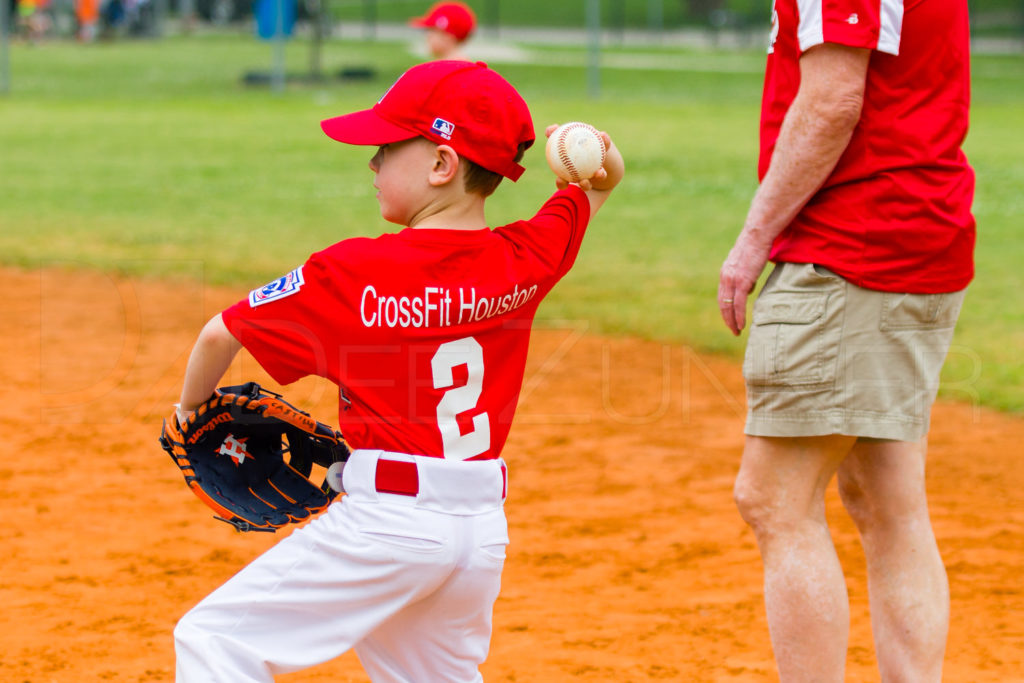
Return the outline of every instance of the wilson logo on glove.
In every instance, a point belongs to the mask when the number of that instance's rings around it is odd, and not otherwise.
[[[221,413],[214,416],[207,422],[200,427],[189,433],[187,440],[188,445],[193,445],[205,434],[214,429],[219,425],[232,421],[232,416],[227,413]]]

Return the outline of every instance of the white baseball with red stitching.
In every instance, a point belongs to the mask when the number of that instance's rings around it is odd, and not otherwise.
[[[590,178],[601,168],[605,160],[606,150],[598,130],[589,124],[581,122],[569,122],[558,127],[548,139],[545,150],[547,161],[553,172],[565,181],[577,183]]]

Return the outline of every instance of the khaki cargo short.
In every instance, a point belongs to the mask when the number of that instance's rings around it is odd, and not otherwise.
[[[839,434],[916,442],[928,432],[931,407],[938,389],[940,371],[948,351],[965,292],[928,295],[889,293],[859,288],[825,268],[811,264],[780,264],[774,269],[755,303],[743,370],[747,388],[748,412],[745,432],[749,435],[785,437]]]

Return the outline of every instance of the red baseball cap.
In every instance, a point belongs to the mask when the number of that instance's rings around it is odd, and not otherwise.
[[[532,118],[525,102],[513,86],[482,62],[475,63],[457,60],[439,60],[413,66],[398,79],[372,108],[324,120],[320,124],[325,133],[334,140],[355,145],[383,145],[419,137],[450,146],[460,155],[489,170],[516,181],[525,170],[515,159],[520,144],[530,147],[535,139]]]
[[[439,2],[432,7],[426,15],[408,20],[410,25],[421,28],[434,28],[448,33],[460,41],[465,40],[472,32],[475,27],[476,20],[473,11],[466,4],[459,2]]]

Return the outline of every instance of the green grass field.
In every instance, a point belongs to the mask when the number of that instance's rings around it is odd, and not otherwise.
[[[220,35],[92,45],[61,43],[11,47],[12,89],[0,103],[0,262],[28,267],[56,265],[117,270],[148,277],[197,278],[247,291],[293,267],[313,251],[345,237],[393,230],[379,217],[366,164],[372,150],[333,144],[319,131],[319,119],[371,105],[398,74],[418,60],[404,44],[335,39],[324,50],[325,71],[333,75],[343,67],[373,65],[378,75],[371,81],[292,84],[281,95],[240,83],[243,72],[268,68],[271,48],[245,35]],[[627,178],[590,232],[576,267],[541,309],[540,318],[586,321],[592,332],[635,335],[740,357],[745,339],[734,339],[719,321],[714,299],[718,268],[738,230],[755,185],[757,119],[763,54],[620,47],[607,50],[599,98],[590,98],[583,50],[523,45],[526,61],[490,63],[521,89],[538,125],[582,118],[612,132],[627,161]],[[1018,234],[1024,208],[1024,138],[1018,130],[1024,115],[1024,57],[978,57],[975,61],[973,125],[966,149],[978,173],[978,276],[970,292],[944,376],[944,395],[1024,413],[1024,306],[1018,293],[1024,284],[1024,244]],[[540,144],[526,156],[527,173],[518,184],[505,183],[489,203],[489,220],[495,225],[531,212],[553,187]],[[290,71],[305,72],[309,53],[299,40],[287,48]]]

